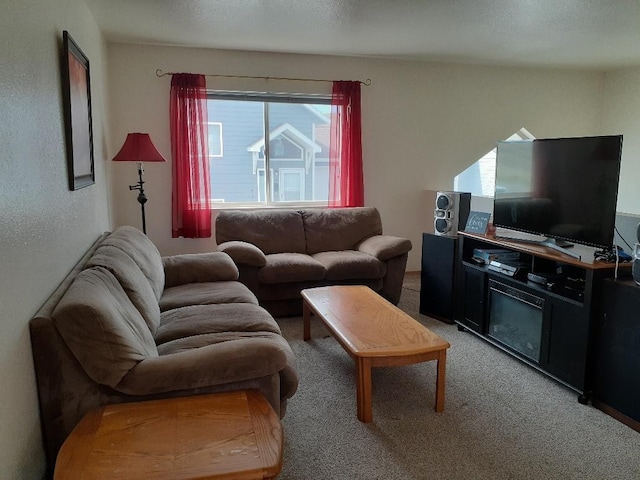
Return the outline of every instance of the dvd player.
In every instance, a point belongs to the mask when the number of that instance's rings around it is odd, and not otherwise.
[[[546,276],[540,274],[536,274],[529,272],[527,275],[527,280],[535,283],[543,285],[547,285],[548,280]]]
[[[517,275],[523,268],[527,267],[527,264],[523,263],[516,262],[510,263],[503,262],[499,262],[495,260],[491,260],[487,267],[489,270],[504,274],[508,276],[513,277]]]
[[[547,286],[551,283],[555,283],[564,278],[562,275],[553,273],[535,273],[529,272],[527,275],[527,280],[535,283]]]

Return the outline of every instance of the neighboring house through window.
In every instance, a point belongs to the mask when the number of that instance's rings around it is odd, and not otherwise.
[[[213,203],[224,202],[226,206],[234,205],[263,206],[282,204],[309,204],[328,205],[330,96],[269,94],[240,92],[210,92],[208,101],[209,153],[211,164],[211,194]]]

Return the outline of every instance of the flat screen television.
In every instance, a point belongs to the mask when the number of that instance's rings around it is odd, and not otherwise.
[[[512,142],[499,142],[497,146],[495,190],[493,220],[494,226],[548,237],[538,242],[563,251],[574,243],[610,250],[613,245],[623,135],[606,136],[538,139],[532,141]]]

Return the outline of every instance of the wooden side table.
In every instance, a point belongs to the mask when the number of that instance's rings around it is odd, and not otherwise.
[[[140,402],[110,405],[93,410],[82,419],[64,443],[57,458],[54,480],[73,479],[77,480],[90,479],[129,480],[134,478],[147,480],[228,479],[243,480],[276,478],[282,467],[283,434],[279,418],[264,397],[256,391],[237,391],[231,392]]]

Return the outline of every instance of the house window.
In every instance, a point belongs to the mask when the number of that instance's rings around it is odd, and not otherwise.
[[[473,196],[489,197],[493,197],[495,188],[496,156],[496,148],[494,148],[454,178],[454,191],[471,192]],[[513,141],[532,140],[536,138],[523,127],[505,140],[506,141]]]
[[[322,95],[270,94],[241,92],[216,92],[209,92],[208,103],[209,136],[212,203],[224,203],[224,207],[252,206],[295,205],[328,205],[329,130],[331,97]]]
[[[208,122],[208,153],[210,158],[219,157],[223,156],[222,124],[219,122]]]

